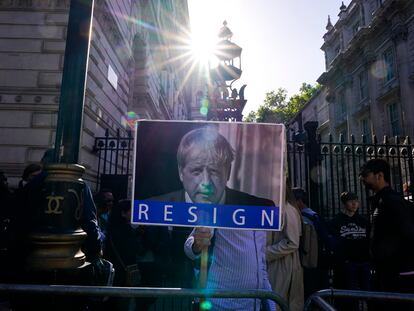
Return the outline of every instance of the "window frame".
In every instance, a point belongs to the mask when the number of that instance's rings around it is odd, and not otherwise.
[[[345,90],[342,90],[338,92],[338,99],[336,116],[338,121],[342,122],[342,121],[346,120],[347,116],[347,108],[346,101]]]
[[[368,91],[369,93],[368,84],[368,71],[367,69],[363,69],[358,75],[358,80],[359,96],[359,100],[362,101],[368,98]],[[364,80],[364,84],[362,83]]]
[[[391,136],[400,136],[401,134],[401,126],[400,121],[399,108],[397,102],[392,102],[387,105],[387,110],[389,123]]]
[[[383,71],[384,69],[384,76],[383,80],[385,84],[393,80],[396,76],[395,55],[394,50],[392,47],[388,47],[382,54],[383,66],[384,66]]]
[[[372,134],[370,126],[370,121],[368,117],[367,117],[360,119],[360,131],[362,136],[363,134],[366,138],[366,142],[368,143],[371,143]]]

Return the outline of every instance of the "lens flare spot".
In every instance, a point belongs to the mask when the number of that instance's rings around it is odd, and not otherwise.
[[[379,60],[372,64],[371,69],[371,73],[375,78],[379,79],[383,79],[386,77],[387,73],[386,64],[383,60]]]
[[[208,114],[208,108],[203,106],[203,107],[200,108],[200,113],[205,116]]]
[[[203,310],[211,310],[212,306],[211,302],[206,300],[206,301],[201,302],[200,305],[200,309]]]
[[[125,119],[124,117],[122,121],[126,123],[124,124],[127,125],[131,128],[133,129],[135,127],[135,123],[138,119],[138,115],[135,112],[131,111],[129,113],[128,111]]]

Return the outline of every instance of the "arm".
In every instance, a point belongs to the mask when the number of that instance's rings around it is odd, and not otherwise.
[[[199,258],[201,252],[204,248],[208,248],[211,242],[210,242],[213,235],[214,231],[213,229],[201,227],[196,227],[198,228],[194,228],[187,239],[184,244],[184,251],[188,258],[192,260]]]
[[[294,207],[290,206],[286,206],[284,216],[285,226],[282,231],[284,234],[284,238],[275,244],[269,245],[266,248],[266,257],[267,261],[272,261],[280,258],[285,256],[298,250],[301,232],[301,221],[300,216]]]
[[[193,233],[194,235],[194,228],[193,230],[188,237],[184,244],[184,251],[186,255],[189,259],[194,260],[198,258],[199,256],[199,254],[195,254],[192,249],[194,242],[194,238]]]
[[[103,235],[97,221],[96,207],[92,197],[91,191],[88,185],[85,182],[84,191],[84,205],[82,213],[81,224],[82,229],[87,233],[86,239],[83,245],[83,249],[88,259],[88,260],[92,260],[102,255]]]
[[[404,198],[400,200],[399,204],[395,204],[395,214],[397,222],[396,227],[394,228],[399,228],[401,233],[402,237],[410,241],[414,242],[414,230],[413,219],[414,221],[413,215],[414,211],[409,210],[414,207],[410,206],[409,203],[404,202]]]
[[[265,254],[266,248],[266,234],[264,234],[263,243],[263,247],[259,249],[261,249],[262,259],[262,263],[261,270],[263,278],[263,289],[267,290],[272,291],[272,288],[269,279],[267,269],[266,258],[266,252]],[[268,300],[263,301],[265,308],[264,310],[269,311],[275,311],[276,309],[276,305],[274,301],[268,299]]]

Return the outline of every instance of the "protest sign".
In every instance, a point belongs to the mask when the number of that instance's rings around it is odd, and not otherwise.
[[[157,121],[137,121],[134,173],[132,223],[138,224],[197,227],[197,226],[234,229],[273,230],[280,230],[281,218],[281,209],[284,203],[285,183],[285,175],[284,168],[286,147],[284,126],[279,124],[268,124],[225,122]]]

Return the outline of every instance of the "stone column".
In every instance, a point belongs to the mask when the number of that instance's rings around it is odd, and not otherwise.
[[[407,42],[408,30],[402,19],[397,17],[393,22],[392,36],[395,46],[396,73],[398,76],[400,91],[400,103],[401,123],[404,135],[408,135],[414,138],[414,108],[412,104],[412,100],[414,96],[413,80],[409,76],[413,74],[412,70],[410,73],[410,66],[407,65],[410,59],[408,40]]]

